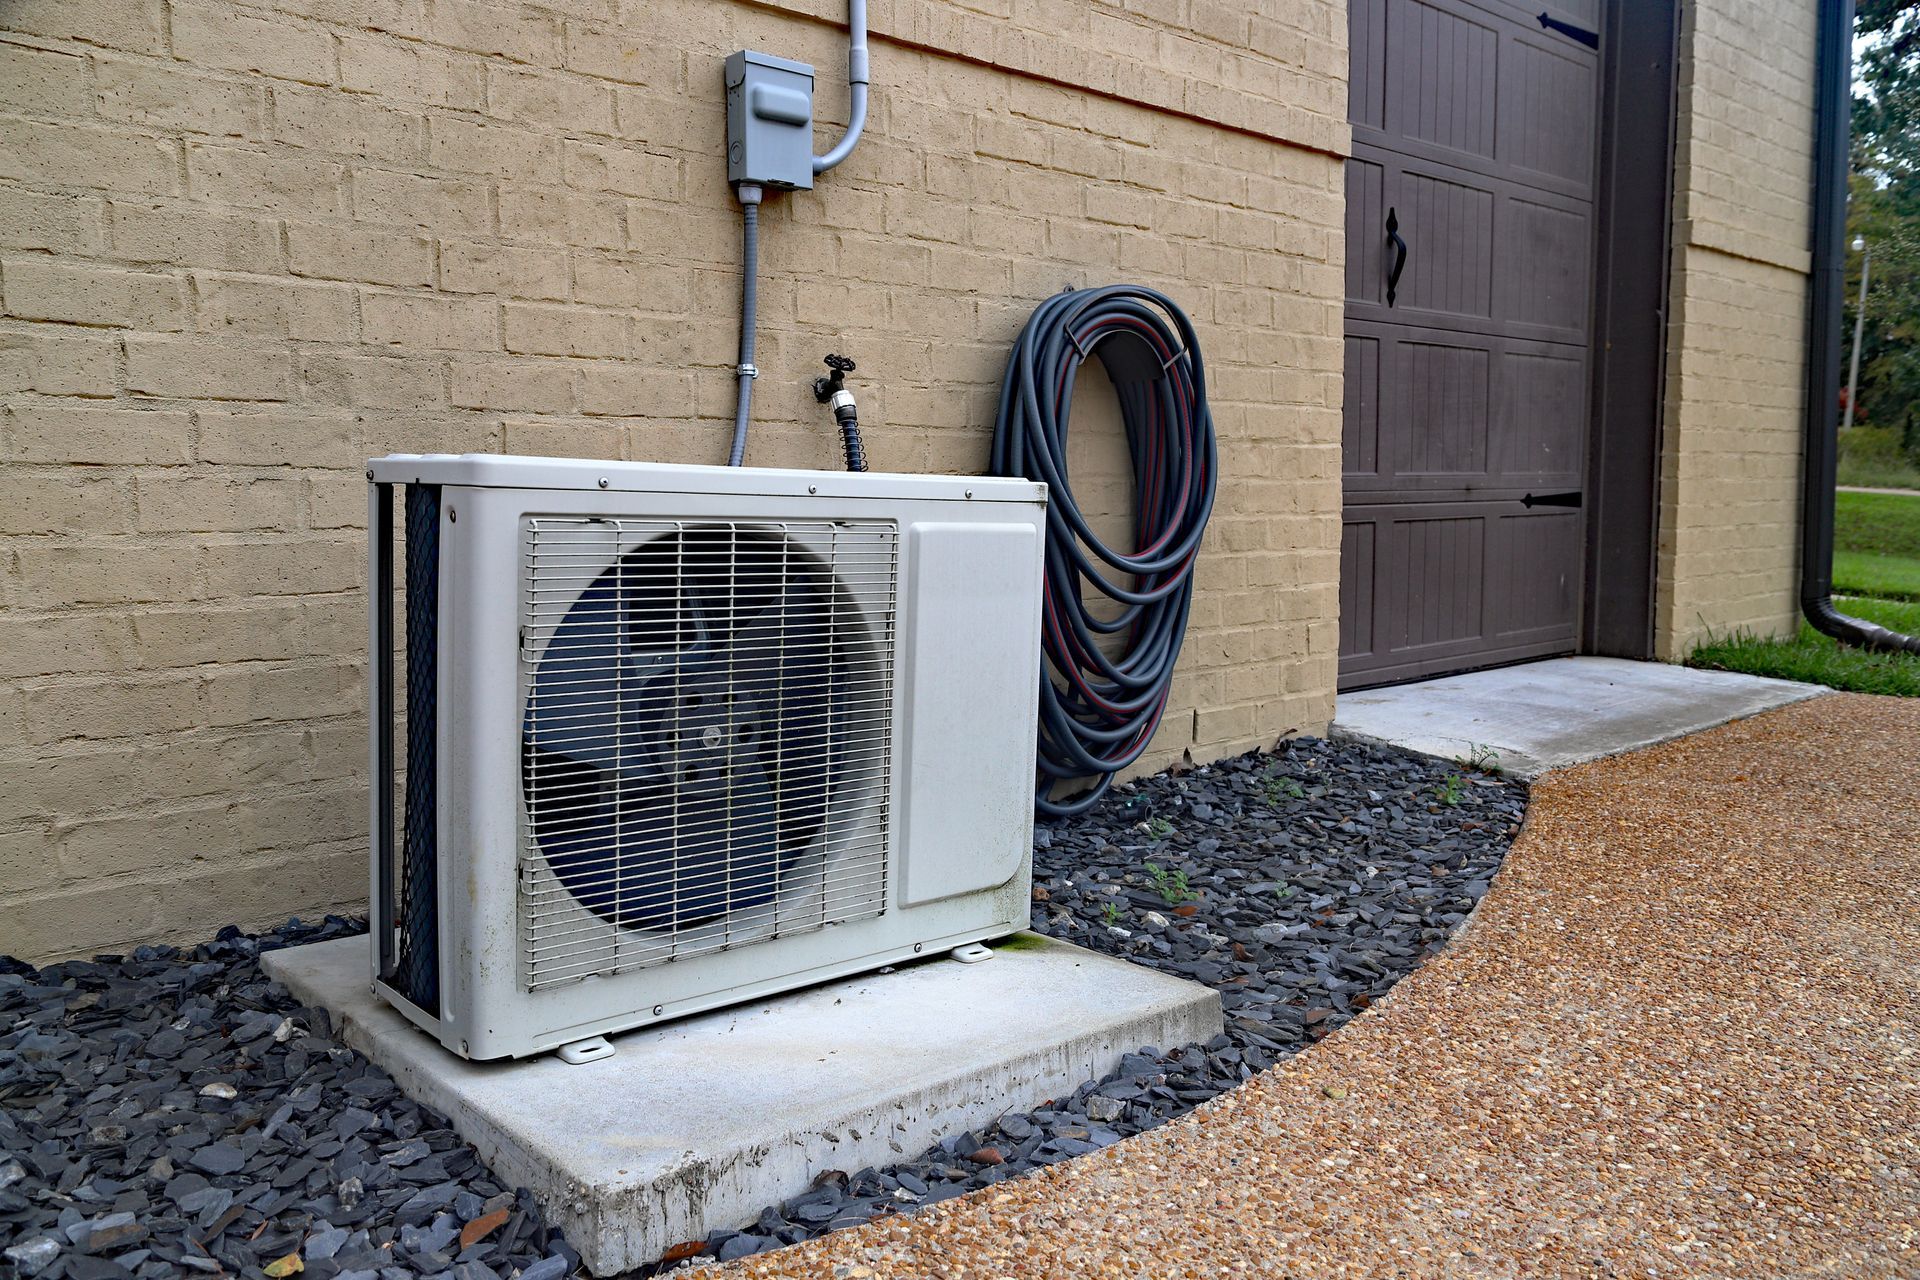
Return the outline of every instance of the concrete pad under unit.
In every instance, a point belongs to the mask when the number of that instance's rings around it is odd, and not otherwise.
[[[1528,779],[1555,768],[1641,748],[1828,692],[1820,686],[1746,675],[1603,657],[1568,657],[1339,695],[1331,735],[1380,743],[1443,758],[1468,759],[1484,748],[1496,752],[1501,770]]]
[[[979,964],[942,959],[862,976],[618,1036],[614,1056],[571,1066],[551,1056],[511,1063],[473,1063],[455,1057],[370,994],[367,938],[343,939],[267,954],[263,965],[304,1003],[329,1009],[340,1037],[388,1071],[408,1096],[443,1113],[506,1183],[529,1187],[598,1276],[650,1263],[675,1244],[749,1224],[763,1207],[800,1193],[820,1171],[880,1167],[919,1153],[944,1137],[1064,1093],[1118,1065],[1120,1055],[1145,1045],[1169,1047],[1212,1039],[1223,1026],[1218,995],[1209,988],[1062,943],[1023,933]]]

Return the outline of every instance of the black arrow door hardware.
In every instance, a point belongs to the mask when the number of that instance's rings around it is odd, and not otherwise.
[[[1406,242],[1398,233],[1399,225],[1396,209],[1390,206],[1385,224],[1386,237],[1395,251],[1395,258],[1388,274],[1386,294],[1386,303],[1391,308],[1396,305],[1397,287],[1406,264],[1408,253]]]
[[[1582,490],[1537,495],[1528,492],[1522,499],[1522,505],[1530,509],[1537,506],[1572,508],[1579,508],[1582,504]]]
[[[1589,48],[1598,50],[1599,45],[1599,34],[1595,31],[1590,31],[1561,20],[1550,17],[1545,11],[1537,16],[1542,29],[1558,32]]]

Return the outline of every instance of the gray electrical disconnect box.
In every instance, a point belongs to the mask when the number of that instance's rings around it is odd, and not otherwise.
[[[731,53],[725,63],[728,133],[728,179],[730,183],[755,183],[777,189],[809,189],[813,188],[811,107],[814,70],[809,65],[753,51]]]

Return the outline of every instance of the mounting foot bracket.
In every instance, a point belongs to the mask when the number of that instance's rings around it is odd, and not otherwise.
[[[596,1036],[561,1046],[556,1052],[562,1061],[572,1065],[580,1065],[612,1056],[617,1050],[605,1037]]]
[[[981,943],[970,943],[953,948],[949,954],[952,959],[963,964],[973,964],[990,959],[994,953]]]

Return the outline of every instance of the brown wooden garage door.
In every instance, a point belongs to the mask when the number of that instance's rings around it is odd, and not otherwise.
[[[1599,82],[1596,32],[1601,0],[1571,0],[1542,11],[1496,0],[1351,0],[1352,157],[1348,163],[1341,688],[1354,687],[1574,650],[1579,620],[1584,519],[1580,509],[1589,413],[1589,354]],[[1391,278],[1399,255],[1388,223],[1406,247],[1396,288]]]

